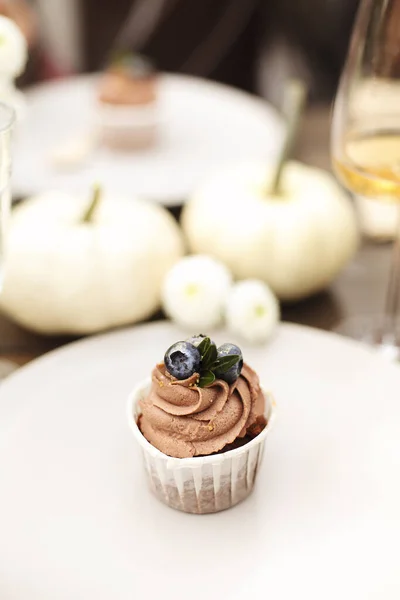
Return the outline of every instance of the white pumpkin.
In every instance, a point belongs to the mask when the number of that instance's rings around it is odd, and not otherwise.
[[[2,309],[24,327],[46,334],[86,334],[138,321],[149,316],[160,307],[162,281],[168,270],[184,253],[183,240],[177,224],[165,209],[147,202],[108,195],[101,197],[88,222],[82,222],[91,199],[74,197],[58,192],[50,192],[25,201],[12,212],[4,286],[1,298]]]
[[[28,56],[27,42],[21,30],[11,18],[0,15],[0,78],[14,78],[22,74],[25,68]]]
[[[349,200],[329,173],[291,161],[285,167],[281,182],[282,195],[274,196],[267,193],[272,179],[272,168],[268,171],[264,165],[244,165],[219,174],[204,184],[185,207],[182,217],[182,223],[191,251],[197,253],[208,253],[225,263],[237,279],[254,278],[264,280],[281,300],[296,300],[323,289],[336,275],[357,249],[359,235],[354,212]]]

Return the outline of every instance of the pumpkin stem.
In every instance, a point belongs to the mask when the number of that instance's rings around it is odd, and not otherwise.
[[[286,114],[287,122],[286,135],[277,162],[274,175],[272,181],[271,189],[267,193],[271,195],[281,195],[281,181],[284,168],[292,152],[295,141],[297,136],[298,130],[306,99],[306,89],[305,85],[302,81],[292,79],[287,82],[284,92],[284,113]]]
[[[82,223],[89,223],[92,221],[94,213],[95,212],[100,200],[102,191],[100,184],[94,184],[93,187],[91,200],[89,206],[84,214],[82,219]]]

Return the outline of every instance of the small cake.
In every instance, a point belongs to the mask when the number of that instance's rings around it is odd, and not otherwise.
[[[173,507],[187,512],[200,513],[216,512],[233,506],[248,496],[252,490],[261,457],[266,434],[270,427],[273,410],[271,398],[261,387],[257,373],[244,362],[240,348],[234,344],[226,343],[218,347],[208,336],[198,335],[174,344],[166,351],[163,362],[156,365],[151,378],[136,388],[128,401],[128,418],[132,429],[144,452],[146,468],[151,488],[158,498]]]
[[[115,60],[102,76],[98,90],[98,114],[102,141],[107,145],[114,148],[127,150],[148,147],[156,141],[158,116],[157,95],[157,76],[152,64],[141,56],[128,54]]]

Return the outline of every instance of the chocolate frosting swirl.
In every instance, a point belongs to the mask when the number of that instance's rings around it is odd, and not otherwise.
[[[257,374],[245,363],[240,376],[232,386],[219,378],[210,386],[203,388],[194,385],[199,377],[197,373],[185,380],[178,380],[171,376],[163,363],[156,366],[152,373],[152,384],[148,396],[139,403],[142,411],[140,427],[143,434],[151,444],[167,455],[179,458],[207,455],[217,452],[237,439],[245,436],[249,429],[264,412],[265,402]]]

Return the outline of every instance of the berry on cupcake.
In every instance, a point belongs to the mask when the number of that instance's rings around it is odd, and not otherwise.
[[[232,385],[238,378],[241,372],[243,365],[243,359],[241,351],[235,344],[224,344],[217,349],[215,343],[208,337],[202,334],[190,338],[186,341],[175,342],[166,352],[164,358],[164,364],[169,374],[179,380],[188,379],[197,373],[198,377],[196,384],[200,387],[205,387],[212,384],[218,378]]]

